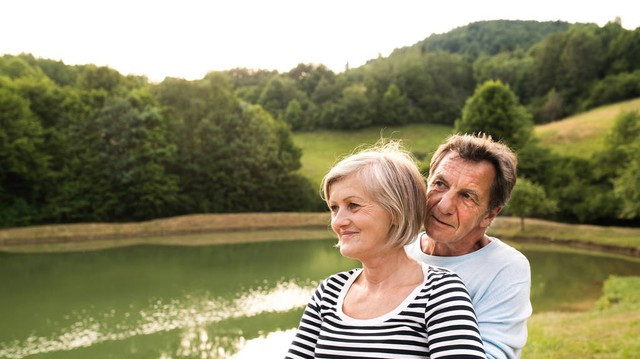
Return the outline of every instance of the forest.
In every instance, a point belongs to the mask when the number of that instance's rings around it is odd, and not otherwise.
[[[550,205],[535,208],[529,203],[521,213],[575,223],[638,225],[640,215],[640,114],[621,113],[603,151],[588,160],[554,153],[538,145],[531,134],[534,125],[551,122],[605,104],[640,97],[640,29],[626,30],[616,20],[605,25],[503,20],[472,23],[443,34],[434,34],[411,46],[396,49],[390,56],[373,59],[362,66],[335,73],[321,64],[300,64],[287,72],[240,68],[211,72],[199,80],[168,78],[153,84],[145,76],[123,75],[111,68],[93,65],[67,65],[63,62],[21,54],[0,56],[0,227],[77,222],[132,221],[194,213],[212,213],[323,210],[315,188],[299,173],[301,152],[292,142],[292,132],[332,129],[348,131],[374,126],[396,126],[417,123],[444,124],[459,132],[485,132],[510,144],[518,153],[521,182]]]

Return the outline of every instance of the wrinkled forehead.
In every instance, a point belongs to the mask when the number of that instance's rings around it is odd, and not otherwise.
[[[475,183],[488,190],[495,176],[495,170],[492,163],[486,160],[480,161],[473,161],[462,158],[458,153],[452,152],[444,156],[434,169],[430,171],[429,181],[438,178],[447,180],[452,179],[461,180],[464,182],[470,182]]]

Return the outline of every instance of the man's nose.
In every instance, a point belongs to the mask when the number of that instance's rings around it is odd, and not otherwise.
[[[443,194],[439,201],[437,205],[441,213],[446,214],[451,214],[455,213],[456,207],[456,198],[455,194],[451,191],[447,191],[447,192]]]

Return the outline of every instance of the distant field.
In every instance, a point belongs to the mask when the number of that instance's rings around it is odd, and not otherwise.
[[[614,119],[620,112],[633,110],[640,111],[640,99],[632,100],[604,106],[555,122],[543,125],[537,126],[534,131],[536,137],[540,138],[540,143],[545,147],[551,148],[554,152],[586,158],[588,158],[594,153],[603,149],[605,138],[614,124]]]
[[[303,150],[301,174],[312,180],[313,185],[317,187],[328,170],[340,158],[351,153],[359,146],[365,144],[373,144],[382,137],[387,138],[402,139],[408,149],[413,152],[420,161],[428,160],[437,147],[453,131],[451,126],[425,124],[415,124],[399,127],[371,128],[354,131],[318,131],[306,133],[295,133],[293,137],[295,144]]]

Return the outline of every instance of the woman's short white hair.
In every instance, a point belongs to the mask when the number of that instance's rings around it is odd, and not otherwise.
[[[413,155],[403,149],[399,141],[388,141],[366,148],[339,161],[325,176],[322,181],[322,196],[324,200],[328,200],[332,184],[337,182],[346,177],[358,175],[367,193],[384,208],[388,211],[391,217],[392,226],[389,231],[389,247],[403,247],[416,239],[426,215],[427,208],[426,199],[426,184],[423,177],[420,173]]]

